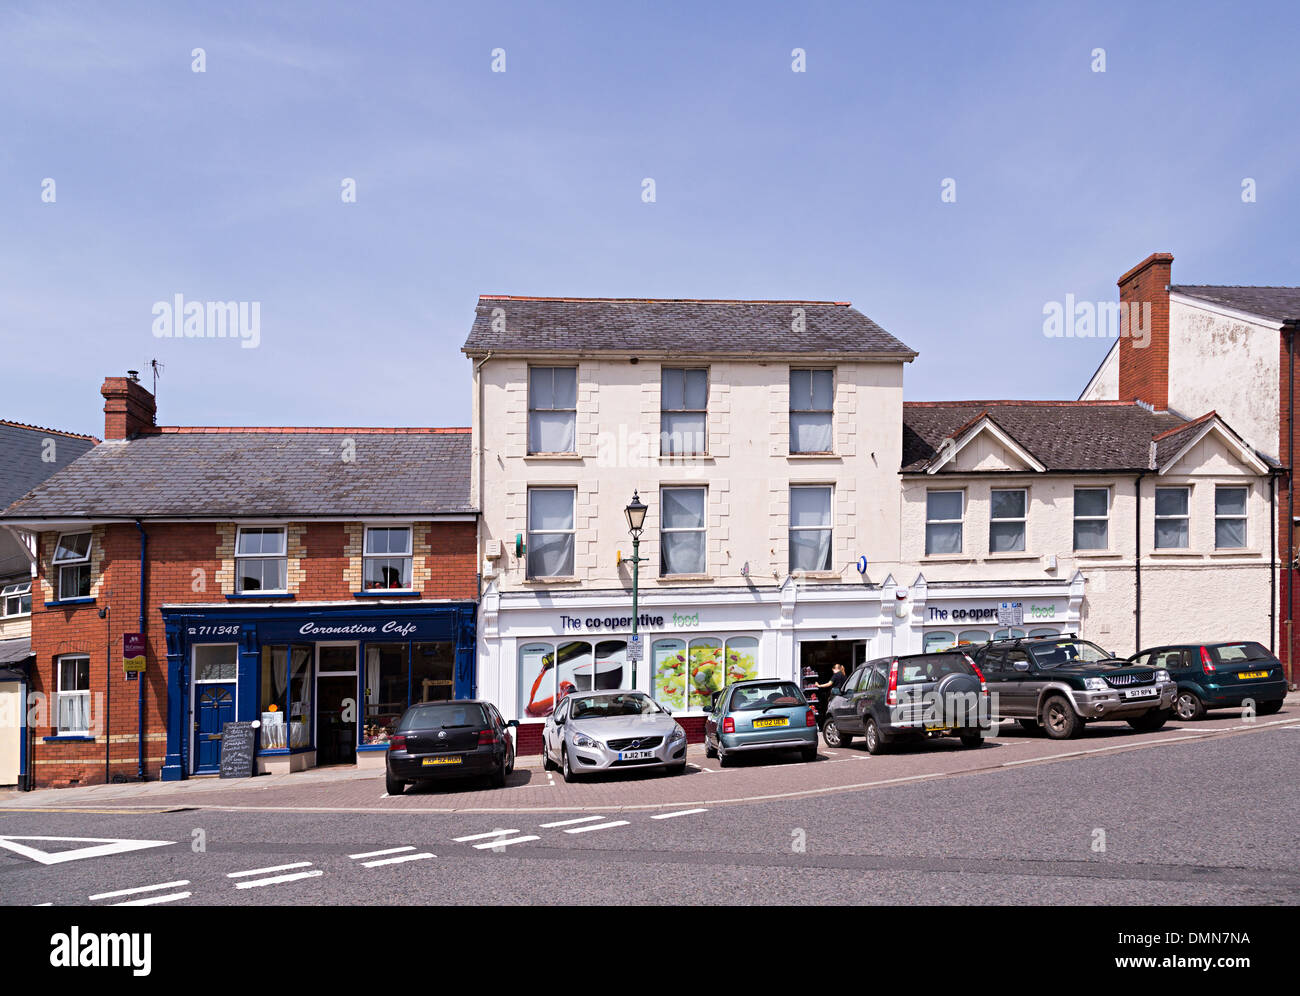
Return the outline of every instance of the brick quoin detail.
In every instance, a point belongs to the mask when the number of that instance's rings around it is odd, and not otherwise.
[[[1173,255],[1157,251],[1118,278],[1122,306],[1119,363],[1119,400],[1124,401],[1140,400],[1160,410],[1167,410],[1169,389],[1169,286],[1171,282]],[[1138,348],[1129,325],[1133,318],[1144,324],[1145,304],[1150,304],[1150,327],[1147,334],[1145,348]]]

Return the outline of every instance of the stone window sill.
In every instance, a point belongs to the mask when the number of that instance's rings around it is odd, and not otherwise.
[[[665,584],[671,584],[685,582],[711,582],[716,579],[710,574],[679,574],[677,575],[660,576],[655,578],[656,583]]]

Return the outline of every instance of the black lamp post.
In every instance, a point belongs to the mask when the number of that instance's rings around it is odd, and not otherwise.
[[[633,554],[630,559],[633,566],[632,609],[632,620],[631,635],[636,638],[638,630],[638,608],[639,564],[644,558],[639,558],[639,541],[648,507],[640,500],[638,492],[634,490],[634,497],[624,510],[633,543]]]

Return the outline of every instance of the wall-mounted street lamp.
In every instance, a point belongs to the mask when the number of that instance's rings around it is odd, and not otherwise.
[[[625,514],[633,544],[633,553],[630,559],[633,570],[632,601],[632,617],[631,636],[636,637],[638,630],[639,563],[646,559],[639,556],[639,542],[648,508],[640,499],[638,493],[635,489],[633,499],[625,508]]]

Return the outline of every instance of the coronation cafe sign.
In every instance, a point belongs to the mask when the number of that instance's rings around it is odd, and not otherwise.
[[[389,620],[382,623],[352,623],[332,625],[309,622],[303,624],[298,631],[301,636],[371,636],[380,635],[409,636],[417,631],[416,623]]]

